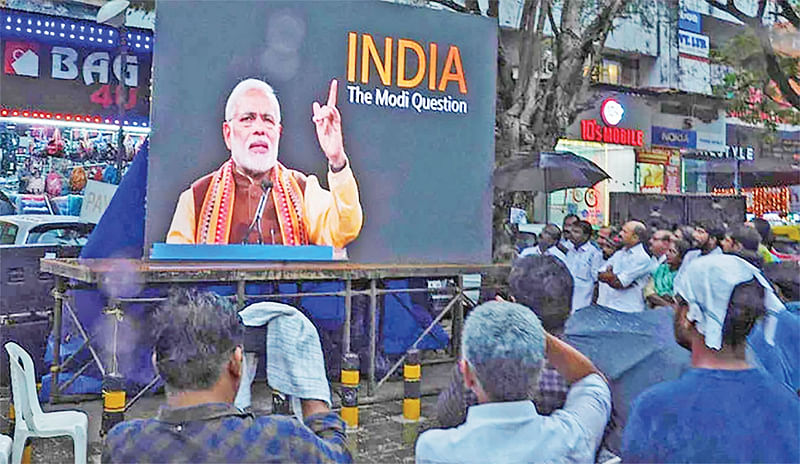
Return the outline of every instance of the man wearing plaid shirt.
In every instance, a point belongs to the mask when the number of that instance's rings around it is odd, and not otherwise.
[[[570,314],[571,303],[573,291],[573,280],[565,264],[552,256],[534,255],[516,259],[509,276],[510,295],[514,301],[533,310],[539,318],[545,331],[559,338],[563,332],[565,323]],[[437,402],[437,420],[442,427],[456,427],[465,421],[468,407],[478,403],[477,396],[470,390],[465,388],[461,372],[455,367],[452,372],[451,380],[448,386],[440,395]],[[543,415],[548,415],[564,406],[570,386],[549,362],[541,369],[538,382],[532,385],[528,396],[535,402],[537,411]]]
[[[345,424],[323,401],[302,400],[302,411],[305,425],[290,416],[258,416],[238,410],[233,403],[241,378],[243,327],[236,310],[230,302],[211,293],[176,292],[172,294],[165,305],[154,315],[155,340],[154,361],[166,384],[167,402],[155,418],[122,422],[110,430],[105,442],[102,462],[180,462],[203,463],[274,462],[351,462],[352,458],[345,445]]]

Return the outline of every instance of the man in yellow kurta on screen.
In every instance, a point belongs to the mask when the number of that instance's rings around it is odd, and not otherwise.
[[[358,236],[363,219],[357,184],[343,146],[340,114],[336,106],[338,83],[332,79],[326,104],[312,103],[312,117],[320,146],[327,159],[329,191],[322,188],[316,176],[303,174],[287,168],[278,162],[278,149],[282,128],[279,102],[272,88],[265,82],[255,79],[246,79],[235,86],[227,100],[222,128],[224,140],[232,155],[220,168],[196,181],[180,195],[166,241],[172,244],[227,244],[250,243],[296,245],[316,244],[342,248]]]

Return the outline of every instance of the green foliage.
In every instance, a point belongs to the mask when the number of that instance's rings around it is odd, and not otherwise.
[[[756,36],[751,30],[747,29],[742,33],[735,36],[721,49],[713,50],[710,57],[713,63],[726,66],[727,70],[720,85],[714,86],[714,94],[729,99],[729,113],[745,121],[756,124],[762,124],[766,127],[774,130],[777,123],[800,124],[800,111],[785,102],[775,84],[769,76],[763,51]],[[777,56],[781,71],[787,76],[800,76],[800,59],[786,56]]]

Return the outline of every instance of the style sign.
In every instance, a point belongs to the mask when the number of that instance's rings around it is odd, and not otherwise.
[[[666,146],[684,148],[696,148],[696,133],[693,131],[680,130],[657,126],[652,126],[652,137],[651,144],[657,146]]]
[[[110,203],[117,189],[116,185],[96,181],[92,180],[88,180],[85,188],[84,197],[81,207],[80,218],[89,222],[97,224]]]
[[[697,57],[707,58],[709,57],[710,41],[708,36],[687,31],[679,30],[678,33],[678,37],[679,53]]]
[[[698,34],[702,32],[702,16],[697,12],[683,8],[680,9],[678,21],[678,28],[682,30],[694,32]]]

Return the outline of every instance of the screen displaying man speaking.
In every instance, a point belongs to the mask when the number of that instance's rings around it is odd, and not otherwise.
[[[484,71],[496,67],[497,20],[382,2],[343,0],[328,2],[184,0],[158,3],[158,40],[153,45],[153,106],[148,170],[144,253],[158,259],[254,260],[264,256],[329,256],[326,247],[343,248],[352,263],[487,263],[491,258],[496,73]],[[259,249],[257,244],[320,245],[318,249]],[[233,246],[178,246],[172,244],[229,244]]]
[[[228,96],[221,132],[231,156],[217,170],[198,179],[180,195],[166,240],[170,244],[218,244],[241,243],[297,245],[325,245],[342,248],[359,236],[363,220],[357,184],[344,150],[340,114],[336,106],[338,87],[337,79],[331,81],[326,104],[314,102],[312,106],[312,118],[319,144],[328,162],[328,183],[330,191],[322,188],[316,176],[289,169],[278,161],[279,143],[282,131],[280,105],[272,87],[261,79],[247,79],[238,83]]]

